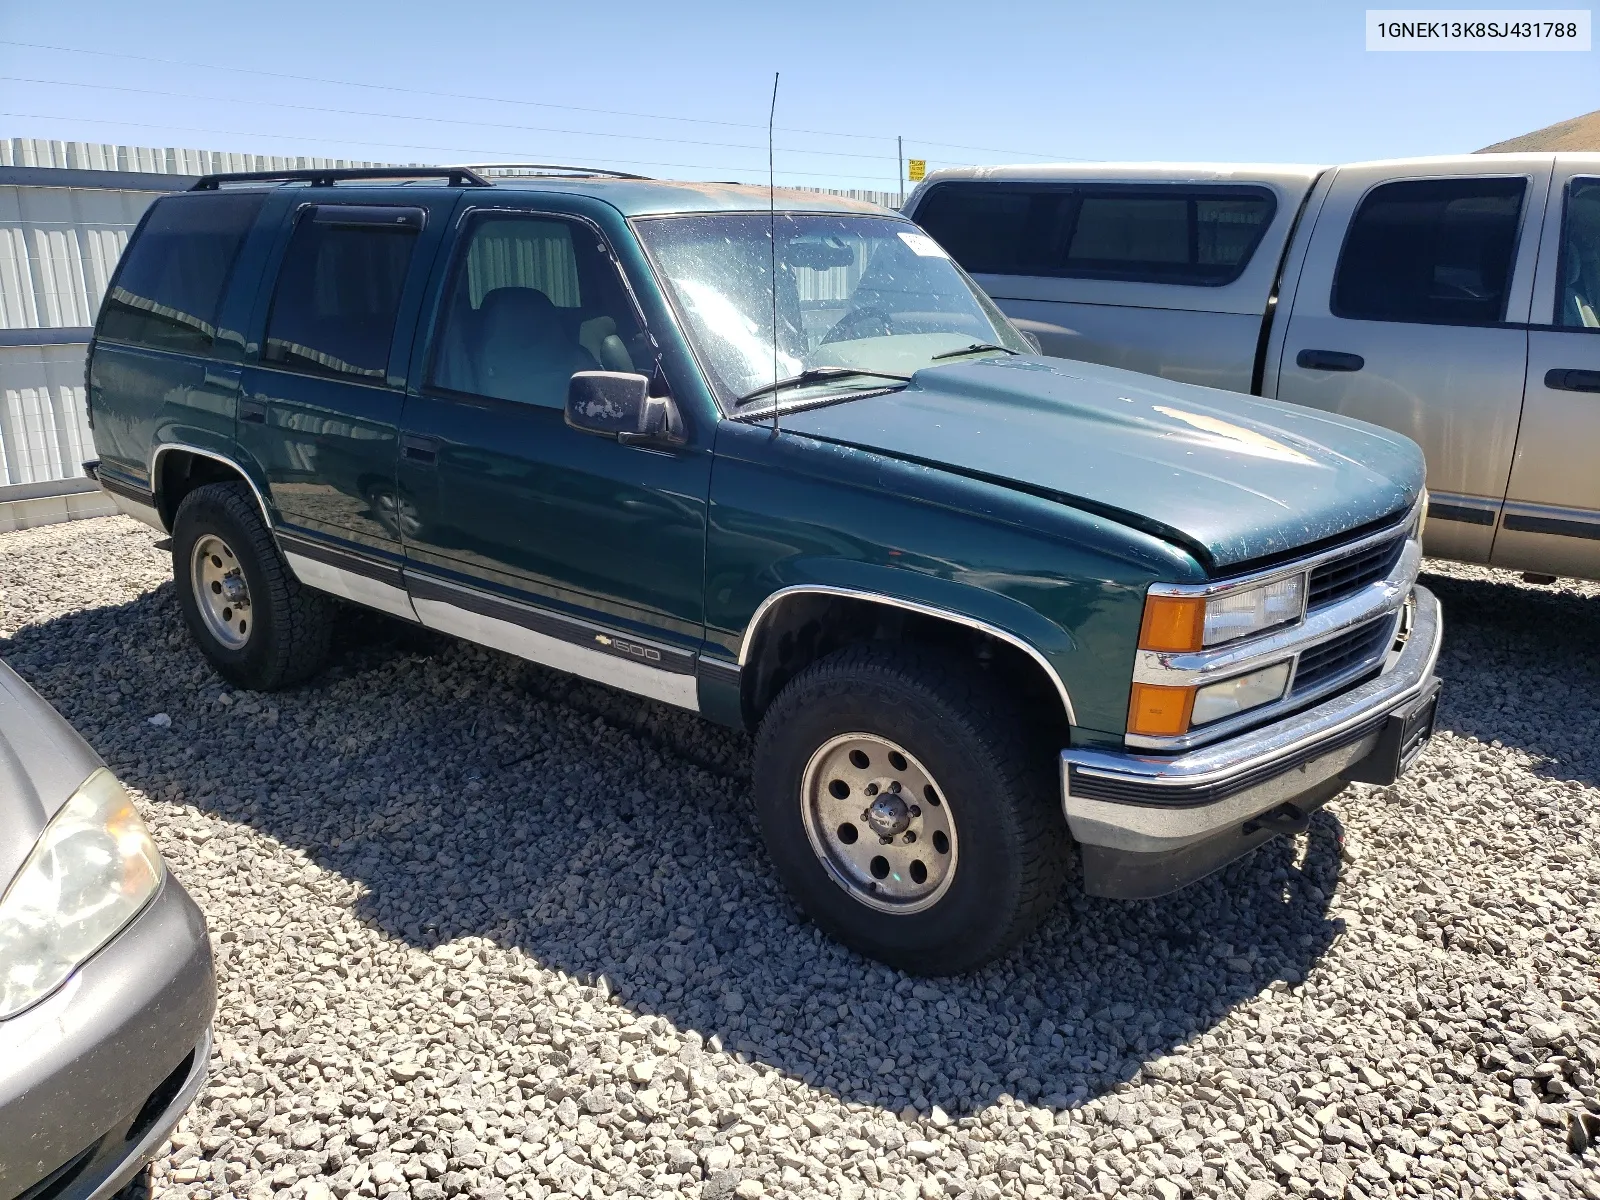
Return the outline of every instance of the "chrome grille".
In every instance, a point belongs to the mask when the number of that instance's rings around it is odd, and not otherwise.
[[[1377,667],[1387,649],[1394,623],[1392,615],[1386,615],[1301,653],[1291,694],[1300,694],[1314,689],[1322,684],[1362,665]]]
[[[1323,563],[1311,570],[1308,591],[1308,610],[1334,602],[1389,574],[1403,550],[1407,535],[1402,533],[1389,540]]]

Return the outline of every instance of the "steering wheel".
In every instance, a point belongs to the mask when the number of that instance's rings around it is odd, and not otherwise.
[[[888,336],[893,333],[890,314],[881,308],[873,307],[864,307],[851,311],[838,321],[821,340],[821,344],[853,340],[873,336]]]

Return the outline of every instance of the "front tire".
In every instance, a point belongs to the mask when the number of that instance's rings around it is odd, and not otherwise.
[[[332,601],[295,579],[262,518],[253,493],[243,483],[215,483],[196,488],[184,498],[174,519],[172,541],[173,570],[179,604],[191,635],[219,674],[241,689],[270,692],[302,682],[320,671],[327,661],[331,637]]]
[[[1053,791],[1049,757],[1031,752],[1017,708],[980,671],[917,648],[854,646],[812,664],[785,687],[762,720],[756,752],[755,793],[762,834],[779,875],[801,906],[826,933],[869,956],[916,975],[964,973],[1004,953],[1035,928],[1059,894],[1066,867],[1067,837]]]

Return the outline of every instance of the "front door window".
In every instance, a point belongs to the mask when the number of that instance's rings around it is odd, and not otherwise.
[[[479,219],[447,292],[430,381],[435,389],[563,409],[569,380],[576,371],[648,371],[654,365],[632,304],[599,239],[584,224],[560,219],[490,216]]]

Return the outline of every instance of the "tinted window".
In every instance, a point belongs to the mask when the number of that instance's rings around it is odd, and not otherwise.
[[[1563,226],[1555,325],[1572,328],[1600,328],[1600,179],[1578,178],[1569,184]]]
[[[1332,305],[1335,315],[1352,319],[1449,324],[1486,324],[1502,321],[1526,182],[1520,179],[1449,179],[1390,183],[1375,188],[1362,200],[1348,232],[1335,276]]]
[[[1161,186],[1114,187],[947,184],[932,190],[916,217],[967,270],[993,274],[1054,276],[1215,286],[1232,282],[1244,270],[1275,210],[1274,196],[1262,189]]]
[[[596,234],[582,223],[553,219],[490,216],[477,220],[472,229],[445,297],[429,383],[446,390],[562,409],[571,375],[580,370],[651,371],[654,359],[621,280]]]
[[[215,335],[214,321],[231,266],[264,201],[263,193],[179,196],[157,200],[127,250],[101,308],[98,336],[153,347],[193,353],[207,353]]]
[[[1073,206],[1073,194],[1063,189],[1029,189],[1006,186],[947,184],[934,188],[917,210],[916,219],[968,272],[1010,275],[1045,275],[1057,273],[1056,251]]]
[[[281,267],[268,322],[264,360],[293,370],[376,382],[384,380],[400,300],[421,220],[419,210],[361,208],[341,213],[341,206],[327,205],[302,212]]]

